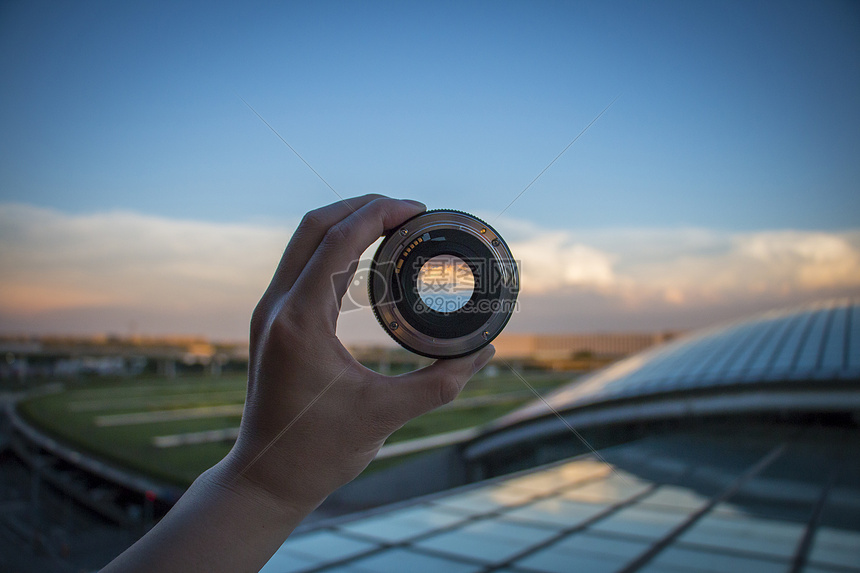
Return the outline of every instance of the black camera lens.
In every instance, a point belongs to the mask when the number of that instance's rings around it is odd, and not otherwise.
[[[388,233],[374,256],[370,270],[368,285],[369,298],[376,318],[393,339],[410,351],[433,358],[451,358],[470,354],[489,344],[503,329],[515,309],[519,285],[518,267],[506,243],[491,226],[474,216],[454,210],[432,210],[414,217]]]

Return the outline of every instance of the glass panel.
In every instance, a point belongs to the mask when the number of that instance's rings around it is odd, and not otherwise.
[[[629,535],[652,539],[660,539],[687,518],[685,514],[676,512],[649,510],[636,507],[623,509],[590,527],[594,530]]]
[[[684,386],[692,373],[701,368],[713,352],[714,348],[721,344],[726,335],[709,336],[709,337],[693,343],[684,351],[679,352],[678,359],[670,361],[668,360],[661,364],[661,369],[654,373],[665,382],[660,385],[668,388],[675,388]]]
[[[471,523],[456,530],[457,533],[490,537],[515,541],[524,541],[530,543],[538,543],[558,534],[555,530],[519,523],[503,518],[483,520]]]
[[[636,387],[640,387],[647,384],[651,381],[655,380],[655,376],[659,376],[659,372],[666,361],[670,361],[676,358],[677,352],[673,351],[668,352],[664,352],[653,355],[639,367],[623,375],[616,380],[607,384],[605,387],[607,392],[623,392]]]
[[[754,325],[756,326],[754,333],[735,357],[732,363],[728,364],[721,377],[726,380],[734,379],[742,375],[747,366],[761,351],[765,346],[769,344],[774,336],[775,332],[779,330],[783,321],[774,319]]]
[[[566,464],[505,481],[506,486],[529,490],[537,494],[548,494],[563,487],[607,475],[611,472],[611,467],[605,464],[589,460],[584,460]]]
[[[816,456],[813,452],[803,456],[798,452],[789,452],[770,466],[765,472],[745,482],[738,492],[729,500],[742,502],[750,500],[764,504],[769,501],[771,505],[797,506],[805,512],[802,519],[806,521],[816,502],[820,498],[825,479],[832,470],[832,459],[825,455]]]
[[[853,304],[851,311],[851,327],[848,335],[849,339],[847,348],[849,349],[848,366],[850,370],[860,370],[860,304]]]
[[[769,334],[767,339],[764,344],[750,359],[749,363],[744,367],[746,379],[758,379],[766,370],[769,363],[775,358],[774,353],[778,352],[780,347],[779,345],[786,335],[786,331],[794,324],[800,321],[794,315],[777,320]]]
[[[609,476],[612,472],[612,467],[602,462],[598,462],[593,460],[586,459],[564,464],[558,467],[557,471],[565,482],[569,484],[574,484],[588,479]]]
[[[814,370],[817,363],[825,330],[830,314],[829,310],[822,309],[818,312],[804,341],[800,348],[794,364],[792,375],[798,376],[806,374]]]
[[[664,350],[654,353],[648,362],[621,379],[625,385],[630,381],[631,383],[642,384],[658,381],[662,382],[666,379],[675,379],[683,369],[680,365],[684,364],[690,355],[696,353],[700,345],[706,342],[693,338],[681,347],[671,346]]]
[[[709,499],[691,490],[674,486],[662,486],[654,493],[648,496],[641,502],[637,505],[638,507],[657,506],[660,508],[668,508],[683,511],[687,513],[699,509],[708,503]]]
[[[362,553],[379,547],[372,543],[344,537],[328,531],[318,531],[289,538],[281,547],[278,552],[300,557],[330,561],[334,561]]]
[[[723,374],[726,370],[740,361],[740,357],[744,349],[754,344],[757,338],[763,328],[761,324],[755,322],[751,324],[736,328],[732,330],[733,340],[727,340],[718,352],[720,356],[714,360],[710,361],[706,369],[700,373],[698,383],[700,385],[707,381],[714,381],[722,378]]]
[[[340,526],[340,529],[351,533],[369,536],[388,542],[398,542],[464,521],[468,516],[447,511],[433,507],[420,506],[392,512],[351,522]]]
[[[615,556],[628,562],[643,553],[651,546],[651,542],[609,536],[590,534],[586,532],[572,535],[552,545],[556,550],[569,552],[577,554],[585,554],[602,557]]]
[[[676,384],[677,387],[688,387],[692,385],[698,385],[699,381],[713,368],[713,364],[726,354],[730,354],[732,349],[737,345],[737,338],[738,328],[734,327],[706,341],[696,355],[691,357],[691,362],[681,374]]]
[[[613,573],[623,568],[624,562],[621,558],[608,556],[597,557],[593,555],[577,554],[565,551],[559,551],[551,547],[532,554],[516,562],[515,565],[527,568],[531,571],[537,571],[549,573],[568,573],[575,571],[593,573]]]
[[[656,456],[642,462],[642,468],[647,468],[658,471],[663,475],[669,475],[680,476],[688,470],[690,466],[686,460],[680,460],[663,457],[656,457]]]
[[[734,573],[785,573],[788,569],[788,561],[776,561],[761,559],[756,559],[738,555],[706,551],[700,551],[677,547],[670,547],[657,555],[652,562],[655,567],[664,567],[668,570],[721,573],[729,572]]]
[[[415,546],[488,562],[498,562],[509,558],[531,546],[546,540],[557,534],[554,530],[538,528],[499,520],[483,520],[453,531],[442,533],[436,536],[416,542]]]
[[[642,482],[628,474],[620,476],[614,474],[606,479],[596,482],[565,490],[559,494],[564,498],[573,501],[581,501],[595,503],[613,503],[627,499],[646,490],[650,485]]]
[[[709,516],[719,516],[738,519],[769,519],[790,521],[804,523],[808,520],[812,510],[811,504],[800,503],[791,503],[747,498],[741,503],[730,503],[726,502],[718,504],[710,511]],[[736,496],[733,500],[741,499]]]
[[[767,376],[773,378],[781,378],[787,375],[802,341],[803,335],[809,323],[816,318],[817,311],[809,311],[804,313],[797,315],[797,321],[792,323],[791,328],[787,332],[781,348],[777,352],[775,359],[768,370]]]
[[[715,515],[708,515],[695,524],[679,538],[680,542],[745,551],[782,558],[787,558],[792,555],[805,529],[805,524],[774,520],[732,518]]]
[[[444,497],[434,500],[432,503],[452,508],[474,515],[496,511],[504,507],[514,507],[524,504],[536,496],[534,491],[501,485],[485,487],[459,494]]]
[[[821,369],[822,373],[826,375],[830,374],[842,369],[845,346],[845,331],[847,318],[850,308],[842,306],[836,309],[827,334],[827,338],[822,356]]]
[[[371,573],[436,573],[440,572],[461,573],[471,573],[480,571],[482,567],[434,556],[427,555],[398,548],[394,548],[356,561],[349,565],[353,570]]]
[[[856,531],[841,530],[828,527],[819,527],[813,540],[813,545],[809,555],[809,561],[819,564],[834,565],[857,568],[860,564],[860,532]]]
[[[542,501],[509,511],[504,515],[508,519],[519,521],[534,522],[564,527],[572,527],[588,519],[601,512],[606,510],[607,505],[585,503],[569,501],[559,497],[554,497]]]

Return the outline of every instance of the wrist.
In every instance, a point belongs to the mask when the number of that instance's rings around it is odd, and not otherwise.
[[[291,531],[325,499],[323,498],[317,501],[298,498],[290,498],[274,491],[263,484],[257,482],[243,470],[245,466],[230,453],[220,462],[202,474],[195,482],[200,481],[202,486],[220,490],[225,495],[234,499],[237,505],[247,511],[256,513],[260,517],[265,516],[273,525],[287,527]]]
[[[234,449],[217,464],[199,476],[213,485],[242,500],[257,511],[265,511],[275,519],[298,523],[325,501],[325,496],[308,498],[307,496],[290,494],[287,485],[282,483],[276,489],[256,478],[255,472],[248,470],[248,461],[238,456]]]

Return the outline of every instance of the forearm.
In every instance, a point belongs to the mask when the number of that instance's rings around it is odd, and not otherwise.
[[[302,520],[314,507],[296,508],[274,499],[271,495],[240,477],[232,470],[229,457],[200,476],[167,515],[146,535],[104,569],[105,573],[146,571],[173,572],[258,571]]]

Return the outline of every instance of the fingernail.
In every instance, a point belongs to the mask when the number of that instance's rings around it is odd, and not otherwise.
[[[478,355],[475,360],[473,364],[473,368],[474,372],[478,371],[482,368],[491,360],[495,353],[495,348],[491,345],[487,345]]]
[[[426,205],[418,201],[406,199],[402,199],[402,201],[406,202],[426,210]]]

